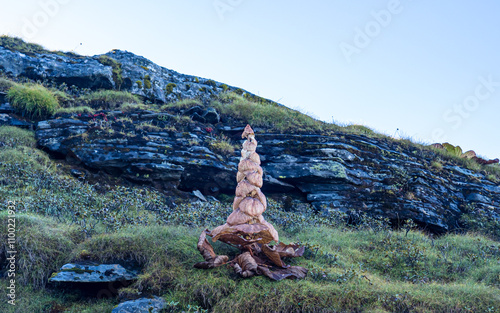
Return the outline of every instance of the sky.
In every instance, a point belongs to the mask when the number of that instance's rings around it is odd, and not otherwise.
[[[71,51],[85,55],[101,54],[114,49],[126,50],[145,57],[162,66],[182,73],[208,78],[244,89],[326,121],[343,125],[362,124],[384,134],[425,144],[448,142],[462,147],[463,151],[472,149],[485,158],[500,158],[500,2],[496,1],[366,0],[355,1],[325,0],[308,1],[288,0],[147,0],[143,1],[51,0],[0,0],[0,33],[20,37],[27,41],[37,43],[51,50]]]

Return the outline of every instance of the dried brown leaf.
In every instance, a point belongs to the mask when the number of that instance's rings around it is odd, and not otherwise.
[[[275,247],[275,251],[278,252],[281,257],[300,257],[303,255],[305,248],[304,246],[296,245],[291,244],[287,245],[281,242],[276,246]]]
[[[214,251],[212,246],[210,244],[206,239],[207,231],[203,231],[200,236],[197,247],[199,251],[202,255],[206,262],[200,262],[194,265],[195,268],[200,268],[204,269],[213,268],[224,264],[229,260],[228,256],[223,255],[217,256]]]
[[[239,255],[235,258],[236,263],[239,267],[239,269],[236,267],[235,269],[237,273],[244,277],[250,277],[256,274],[258,266],[255,260],[249,252],[246,252]]]
[[[276,247],[270,247],[266,244],[263,244],[261,248],[263,253],[268,257],[271,262],[280,267],[286,267],[285,263],[281,260],[279,253],[276,251]]]

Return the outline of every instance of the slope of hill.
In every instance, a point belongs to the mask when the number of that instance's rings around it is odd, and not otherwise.
[[[16,307],[0,302],[1,312],[108,312],[122,300],[155,295],[162,296],[169,304],[165,311],[262,312],[498,312],[500,280],[500,169],[497,164],[484,165],[449,152],[379,135],[362,126],[345,127],[324,123],[235,87],[174,72],[128,52],[116,50],[101,56],[87,57],[45,50],[41,47],[2,36],[0,54],[0,123],[27,128],[0,126],[0,197],[3,205],[2,220],[9,220],[8,206],[14,203],[16,224]],[[305,280],[272,283],[261,277],[242,280],[225,267],[203,272],[191,267],[202,258],[196,250],[197,235],[204,228],[221,224],[230,212],[239,155],[241,130],[248,122],[255,128],[265,176],[262,190],[271,198],[265,219],[276,225],[284,241],[301,243],[306,246],[305,258],[290,261],[311,270]],[[129,286],[116,290],[117,297],[99,298],[77,290],[69,290],[48,282],[51,275],[67,262],[116,262],[139,271],[138,279]],[[1,224],[0,262],[5,279],[0,280],[1,287],[8,288],[8,224]],[[215,249],[234,256],[232,248],[216,244]]]

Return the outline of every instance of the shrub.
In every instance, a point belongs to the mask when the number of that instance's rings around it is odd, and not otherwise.
[[[141,80],[137,80],[136,83],[137,84],[139,89],[142,89],[143,88],[143,84]]]
[[[167,95],[171,94],[172,93],[174,88],[178,86],[174,83],[169,83],[168,85],[167,83],[166,90]]]
[[[150,89],[152,88],[152,84],[150,74],[149,76],[148,74],[144,76],[144,88],[146,89]]]
[[[23,85],[17,84],[10,88],[7,94],[7,96],[11,104],[15,111],[30,119],[40,119],[48,117],[52,115],[58,107],[59,105],[58,101],[54,94],[44,87],[40,85],[32,85],[34,84]]]

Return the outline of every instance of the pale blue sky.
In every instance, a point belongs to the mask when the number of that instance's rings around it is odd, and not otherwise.
[[[0,0],[0,33],[17,36],[41,44],[49,49],[71,51],[88,55],[100,54],[116,48],[130,51],[178,72],[209,78],[242,88],[300,110],[326,121],[363,124],[389,135],[411,137],[416,141],[429,143],[446,141],[489,158],[500,157],[500,2],[491,0],[477,2],[467,1],[395,0],[351,1],[319,0],[310,2],[287,0],[188,0],[168,1],[26,0],[14,1]]]

